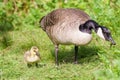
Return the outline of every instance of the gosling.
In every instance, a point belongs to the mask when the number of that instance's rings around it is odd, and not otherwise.
[[[28,51],[26,51],[24,55],[24,59],[27,64],[28,67],[30,67],[34,64],[37,68],[38,66],[38,62],[39,62],[41,58],[40,57],[39,50],[36,46],[32,46],[32,48]]]

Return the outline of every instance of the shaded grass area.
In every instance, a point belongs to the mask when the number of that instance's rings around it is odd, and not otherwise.
[[[63,45],[59,47],[58,61],[61,63],[73,63],[74,61],[74,46],[63,46]],[[86,59],[84,58],[89,59],[87,60],[88,62],[90,58],[91,60],[93,56],[94,58],[96,56],[97,58],[97,55],[98,50],[97,46],[93,47],[95,46],[90,47],[92,46],[85,46],[87,47],[81,46],[79,46],[79,50],[78,59],[79,63],[82,63],[82,59]],[[55,56],[54,52],[54,48],[51,52],[52,56],[54,57]]]
[[[13,31],[9,33],[9,34],[14,42],[13,45],[6,48],[1,51],[0,52],[0,76],[1,80],[104,80],[119,80],[120,70],[119,60],[120,61],[119,41],[118,37],[114,37],[114,38],[117,43],[117,45],[112,47],[112,48],[109,47],[109,43],[99,39],[96,35],[92,35],[94,36],[92,42],[88,45],[79,47],[79,51],[78,60],[79,64],[75,65],[74,63],[73,65],[74,57],[74,46],[72,45],[68,46],[60,45],[59,49],[58,60],[60,64],[60,66],[59,67],[55,67],[54,62],[55,57],[54,56],[54,46],[47,36],[40,28],[35,28],[37,29],[27,29],[19,31]],[[30,49],[31,45],[32,46],[34,45],[38,46],[39,50],[40,50],[41,58],[42,58],[40,63],[38,64],[40,65],[39,68],[34,67],[30,68],[27,67],[26,64],[23,59],[23,55],[26,50]]]

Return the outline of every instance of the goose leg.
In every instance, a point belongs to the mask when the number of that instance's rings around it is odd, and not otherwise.
[[[77,60],[78,50],[78,46],[76,46],[74,47],[75,51],[75,56],[74,63],[77,64]]]
[[[55,45],[55,64],[58,65],[58,49],[59,51],[58,45]]]

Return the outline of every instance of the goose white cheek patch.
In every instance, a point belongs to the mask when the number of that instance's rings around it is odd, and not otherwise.
[[[103,33],[101,28],[98,28],[97,35],[101,38],[105,40]]]

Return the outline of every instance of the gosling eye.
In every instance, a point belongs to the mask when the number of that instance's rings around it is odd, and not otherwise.
[[[33,49],[34,52],[36,52],[36,49]]]

